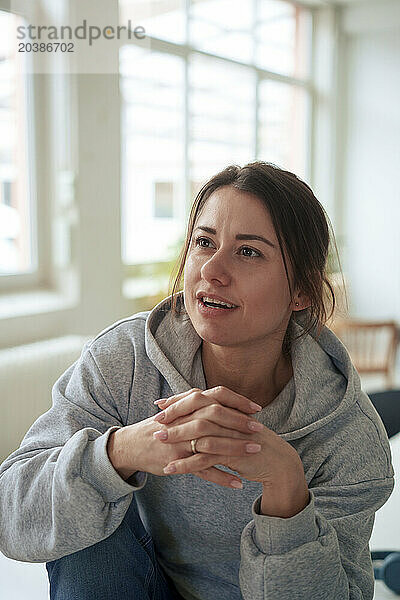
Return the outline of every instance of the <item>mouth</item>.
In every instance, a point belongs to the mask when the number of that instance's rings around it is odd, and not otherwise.
[[[220,299],[212,296],[206,296],[200,293],[197,297],[198,304],[200,309],[204,312],[211,314],[217,312],[230,312],[240,307],[236,305],[225,300]]]

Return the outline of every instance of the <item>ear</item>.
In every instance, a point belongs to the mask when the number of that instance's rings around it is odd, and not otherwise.
[[[301,292],[297,291],[294,295],[292,302],[292,311],[300,311],[310,307],[311,306],[311,302],[308,297]]]

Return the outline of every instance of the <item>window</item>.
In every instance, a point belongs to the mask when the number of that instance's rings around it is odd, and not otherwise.
[[[254,0],[212,0],[202,1],[198,0],[191,2],[189,13],[189,40],[192,46],[213,54],[248,63],[252,62],[254,25]]]
[[[124,200],[122,213],[123,249],[123,259],[125,263],[150,263],[165,260],[169,257],[169,244],[181,235],[185,211],[184,200],[184,143],[183,139],[184,119],[184,64],[180,57],[159,52],[151,52],[132,46],[123,46],[120,56],[122,111],[123,166],[122,187]],[[167,189],[157,186],[158,182],[170,182],[169,200],[166,195]],[[169,202],[170,219],[166,219],[164,213]]]
[[[305,78],[309,75],[311,62],[311,20],[309,11],[290,3],[278,0],[257,3],[256,41],[255,60],[258,67],[274,72],[297,78]]]
[[[173,218],[174,214],[174,186],[173,182],[164,182],[156,181],[154,187],[154,207],[153,218]]]
[[[120,20],[121,24],[126,24],[130,18],[133,23],[140,23],[151,36],[172,42],[179,43],[184,43],[186,38],[186,19],[185,8],[186,0],[119,0],[119,6]],[[150,25],[151,32],[147,29]]]
[[[34,258],[32,248],[32,208],[30,185],[30,144],[28,123],[30,119],[28,108],[28,89],[25,64],[27,54],[17,52],[13,35],[16,29],[23,21],[19,16],[0,11],[0,275],[20,274],[32,271],[34,267]]]
[[[254,151],[254,118],[255,86],[254,73],[250,70],[235,64],[191,53],[189,60],[189,72],[188,91],[189,113],[188,125],[189,135],[188,148],[190,177],[195,180],[203,181],[210,175],[232,162],[248,162]]]
[[[280,166],[284,166],[301,176],[305,177],[307,173],[307,160],[308,156],[307,147],[308,116],[310,112],[309,95],[302,87],[265,79],[260,82],[259,91],[260,104],[259,111],[258,144],[260,157]]]
[[[123,178],[123,256],[126,266],[169,260],[168,244],[183,237],[187,213],[193,199],[206,179],[229,163],[243,164],[256,159],[272,162],[307,179],[310,131],[311,91],[308,81],[311,61],[311,11],[286,0],[171,0],[142,2],[119,0],[120,20],[136,19],[144,26],[150,42],[146,49],[133,43],[120,49],[120,83],[122,98],[123,148],[122,152]]]

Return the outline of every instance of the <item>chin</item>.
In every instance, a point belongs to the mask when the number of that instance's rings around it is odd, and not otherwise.
[[[236,331],[233,335],[232,331],[216,331],[217,327],[205,326],[199,326],[195,323],[192,322],[194,328],[201,339],[206,342],[212,344],[220,346],[233,346],[247,342],[245,340],[241,340]]]

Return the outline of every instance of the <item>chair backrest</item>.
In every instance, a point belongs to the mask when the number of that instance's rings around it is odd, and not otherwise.
[[[392,387],[394,383],[394,370],[399,336],[398,327],[395,321],[387,321],[373,322],[350,319],[345,319],[336,322],[332,327],[333,331],[341,340],[346,347],[350,355],[354,365],[359,373],[380,373],[386,376],[386,384],[388,388]]]

